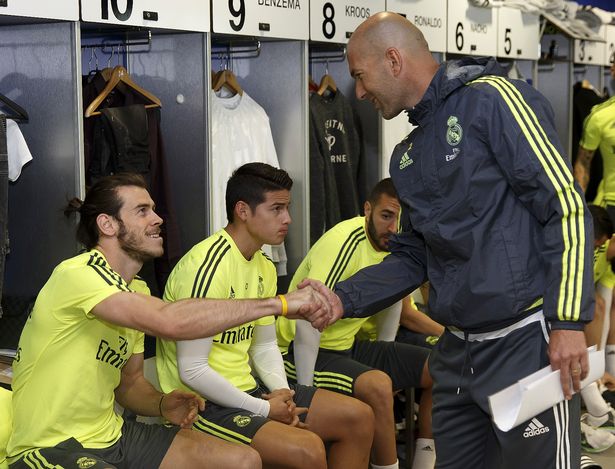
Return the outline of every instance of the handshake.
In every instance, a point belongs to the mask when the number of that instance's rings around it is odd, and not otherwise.
[[[289,293],[284,296],[287,303],[287,317],[290,319],[303,319],[310,322],[312,326],[322,332],[324,328],[332,324],[343,316],[343,308],[340,299],[336,294],[320,281],[312,279],[305,279],[298,285],[298,289]]]

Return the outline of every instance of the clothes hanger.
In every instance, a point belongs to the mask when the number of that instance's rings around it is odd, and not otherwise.
[[[223,87],[228,89],[236,94],[243,95],[243,89],[239,84],[235,75],[232,71],[228,69],[224,69],[216,73],[215,79],[212,86],[213,90],[217,92]]]
[[[0,95],[0,102],[4,104],[5,107],[9,109],[12,113],[4,113],[5,117],[14,121],[19,122],[27,123],[29,121],[29,117],[27,113],[23,108],[7,97],[1,94]]]
[[[329,91],[333,93],[337,92],[337,87],[335,82],[332,76],[328,74],[322,76],[317,93],[318,95],[323,96],[325,92]]]
[[[332,93],[337,93],[337,86],[333,77],[329,75],[328,66],[328,62],[326,62],[325,73],[321,79],[317,92],[318,96],[322,96],[328,91]]]
[[[109,94],[121,83],[125,85],[150,101],[151,104],[145,105],[145,108],[149,108],[162,107],[160,99],[151,93],[138,86],[131,78],[126,69],[122,66],[118,65],[112,69],[110,76],[106,86],[103,90],[92,102],[85,111],[85,117],[89,117],[102,114],[97,109]]]

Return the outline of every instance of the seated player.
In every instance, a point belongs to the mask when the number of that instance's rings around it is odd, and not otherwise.
[[[434,468],[435,455],[431,425],[431,379],[427,369],[428,349],[398,342],[366,341],[355,340],[355,336],[367,318],[343,319],[326,328],[320,337],[306,329],[302,321],[296,323],[280,317],[276,324],[279,345],[283,351],[287,375],[301,384],[310,384],[358,398],[369,405],[374,412],[376,423],[371,459],[373,468],[398,468],[393,409],[393,392],[407,387],[423,387],[420,404],[417,447],[413,464],[413,469]],[[364,206],[365,215],[341,222],[327,232],[316,242],[300,265],[291,282],[290,291],[294,290],[303,278],[322,280],[331,290],[338,281],[342,281],[364,267],[381,262],[388,254],[388,237],[397,231],[401,207],[392,181],[388,178],[379,182],[374,188]]]
[[[367,468],[373,435],[374,418],[370,408],[358,400],[327,391],[305,386],[288,386],[281,355],[277,347],[273,316],[230,328],[215,336],[193,341],[158,341],[157,368],[162,389],[183,388],[195,392],[207,399],[207,406],[200,414],[194,428],[226,440],[249,445],[258,451],[265,466],[292,468]],[[261,251],[262,244],[279,244],[286,237],[291,219],[288,211],[292,181],[286,172],[262,163],[249,163],[236,170],[228,182],[226,193],[226,209],[229,222],[226,227],[193,247],[173,269],[165,289],[165,298],[169,301],[190,297],[229,298],[262,297],[275,294],[277,281],[275,265]],[[279,297],[283,306],[286,300],[284,296]]]
[[[594,205],[588,206],[592,216],[594,227],[594,279],[596,286],[596,298],[594,319],[585,326],[587,345],[597,345],[599,349],[604,350],[606,344],[608,348],[609,331],[612,327],[610,319],[613,289],[615,285],[615,275],[612,270],[611,262],[615,255],[615,243],[610,243],[613,232],[613,225],[608,213],[604,208]],[[592,452],[599,452],[604,451],[615,444],[615,435],[605,432],[611,432],[615,434],[615,411],[604,399],[599,389],[599,383],[595,382],[588,385],[580,392],[587,411],[582,417],[581,428],[582,446],[585,451]],[[602,379],[603,382],[610,383],[614,378],[607,371]]]

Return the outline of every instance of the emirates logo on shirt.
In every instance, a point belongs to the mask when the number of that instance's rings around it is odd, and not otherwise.
[[[105,339],[101,339],[98,348],[96,356],[96,360],[106,363],[118,369],[121,369],[128,359],[128,342],[124,337],[118,336],[119,343],[118,350],[112,347],[110,343]]]

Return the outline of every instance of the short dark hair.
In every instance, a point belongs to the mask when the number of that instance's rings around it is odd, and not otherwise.
[[[375,186],[374,186],[369,195],[368,200],[372,206],[376,205],[383,194],[387,195],[392,198],[399,199],[398,194],[394,186],[391,177],[380,180]]]
[[[613,229],[613,224],[607,210],[602,207],[595,205],[588,205],[588,207],[592,216],[594,228],[594,239],[596,240],[601,238],[605,235],[608,239],[612,236],[614,228]]]
[[[64,211],[66,215],[75,212],[79,212],[80,216],[79,222],[76,233],[77,240],[81,243],[88,249],[94,248],[98,243],[100,235],[96,220],[99,214],[106,214],[119,219],[119,214],[124,202],[119,196],[117,191],[119,187],[134,186],[146,189],[148,188],[144,179],[141,175],[134,173],[118,173],[113,175],[104,177],[97,181],[94,185],[90,187],[83,202],[78,199],[72,199]]]
[[[286,190],[290,191],[294,183],[286,171],[274,167],[268,164],[259,162],[254,162],[245,164],[235,170],[228,181],[226,189],[226,208],[227,218],[230,224],[234,221],[234,209],[239,200],[248,204],[253,212],[260,203],[265,201],[265,193],[275,191]]]

